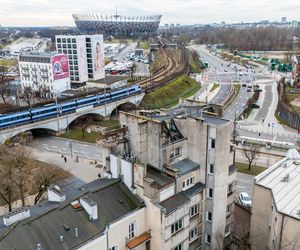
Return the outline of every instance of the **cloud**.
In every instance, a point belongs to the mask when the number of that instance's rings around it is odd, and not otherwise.
[[[122,15],[132,15],[137,16],[151,14],[163,14],[162,23],[179,23],[183,24],[204,23],[208,23],[226,21],[227,23],[244,21],[273,20],[280,20],[281,16],[285,16],[291,20],[298,20],[299,16],[299,0],[287,0],[283,2],[278,0],[186,0],[122,0],[103,0],[99,1],[89,0],[27,0],[22,1],[18,0],[0,0],[1,7],[0,10],[0,24],[4,26],[41,26],[64,25],[74,25],[72,17],[72,13],[97,13],[110,15],[115,12],[115,7],[118,6],[118,12]]]

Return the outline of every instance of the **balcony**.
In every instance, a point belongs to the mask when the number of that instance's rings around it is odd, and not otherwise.
[[[228,174],[229,176],[236,172],[237,170],[236,165],[234,164],[232,165],[230,165],[229,168]]]
[[[48,72],[48,69],[42,68],[39,70],[42,72]]]
[[[135,249],[139,246],[144,243],[146,243],[151,240],[151,235],[150,231],[146,232],[145,232],[142,234],[129,240],[126,237],[126,244],[127,248],[131,249]]]

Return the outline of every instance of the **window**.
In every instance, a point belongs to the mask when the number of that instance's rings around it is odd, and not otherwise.
[[[197,237],[198,239],[199,233],[199,227],[197,227],[193,228],[191,231],[190,229],[189,236],[189,241],[192,241],[196,239]]]
[[[171,225],[171,235],[173,235],[179,231],[183,228],[183,219],[181,219],[177,221]]]
[[[174,250],[183,250],[182,243],[181,243],[175,247]]]
[[[207,212],[206,215],[206,220],[210,222],[212,221],[212,213],[211,212]]]
[[[129,239],[131,239],[135,237],[135,230],[136,224],[135,226],[136,222],[133,222],[129,224]]]
[[[208,193],[208,198],[213,198],[213,189],[209,188]]]
[[[109,250],[117,250],[117,246],[112,246],[114,247],[109,248]]]
[[[228,189],[227,196],[230,196],[233,192],[233,183],[231,183],[228,185]]]
[[[183,190],[185,190],[194,185],[193,182],[194,184],[194,177],[192,177],[194,176],[190,177],[187,179],[183,181],[183,185],[181,186],[183,186]]]
[[[72,43],[76,43],[76,39],[74,38],[72,38]]]
[[[209,169],[209,173],[212,174],[214,173],[214,164],[210,163]]]
[[[191,207],[190,208],[189,215],[190,213],[190,218],[194,217],[195,215],[199,214],[199,203]]]
[[[211,148],[214,149],[215,147],[215,139],[211,139]]]
[[[177,157],[181,155],[181,148],[179,147],[176,148],[171,150],[170,155],[170,159]]]
[[[231,224],[229,224],[225,226],[225,236],[228,236],[231,232]]]
[[[57,38],[57,43],[60,43],[61,42],[61,38]]]
[[[211,236],[208,234],[207,233],[205,239],[206,237],[205,241],[206,239],[206,243],[210,244],[211,242]]]

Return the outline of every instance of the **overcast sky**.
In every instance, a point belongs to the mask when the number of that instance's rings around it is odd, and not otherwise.
[[[74,25],[71,14],[76,13],[97,13],[110,15],[115,12],[116,6],[120,15],[128,15],[162,14],[161,24],[170,23],[176,23],[187,24],[220,22],[224,21],[228,23],[244,21],[275,20],[279,20],[284,16],[291,20],[300,20],[300,0],[202,0],[102,0],[0,0],[0,25],[5,26],[45,26],[68,25]]]

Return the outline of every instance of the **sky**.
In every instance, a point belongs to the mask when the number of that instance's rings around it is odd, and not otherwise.
[[[107,15],[115,14],[115,8],[118,7],[118,14],[123,15],[131,15],[162,14],[161,24],[170,23],[190,24],[209,23],[219,23],[223,21],[227,23],[242,22],[251,22],[263,20],[280,21],[281,17],[287,17],[288,20],[296,20],[300,21],[300,0],[202,0],[106,0],[9,0],[0,0],[0,25],[5,26],[74,26],[72,14],[77,13],[97,13]]]

